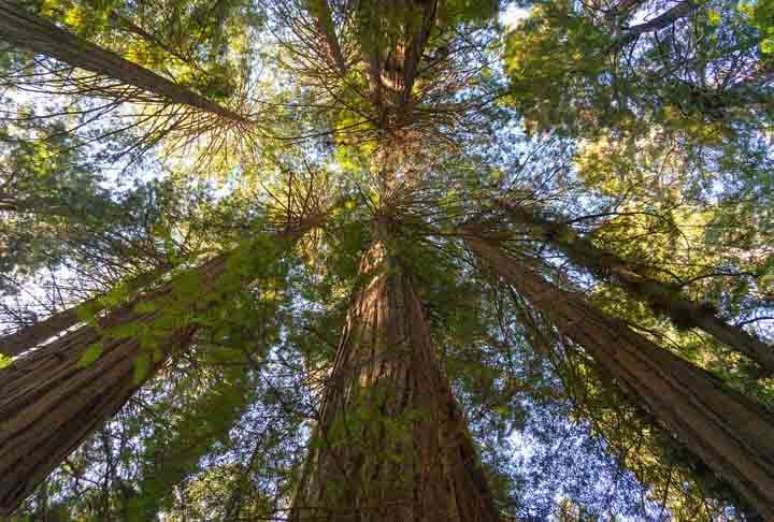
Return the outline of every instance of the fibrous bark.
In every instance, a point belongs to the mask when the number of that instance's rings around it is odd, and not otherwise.
[[[536,309],[546,316],[560,333],[582,347],[603,367],[608,371],[625,391],[714,472],[723,477],[767,519],[774,517],[774,416],[763,407],[724,385],[719,379],[662,348],[632,330],[623,322],[610,317],[596,309],[580,294],[558,288],[531,270],[513,260],[497,245],[472,233],[465,238],[471,250],[519,293]]]
[[[55,313],[41,321],[0,338],[0,354],[11,357],[16,356],[50,338],[72,327],[81,321],[78,310],[82,307],[87,307],[96,301],[90,300],[80,305]]]
[[[136,306],[141,303],[161,304],[173,291],[174,284],[170,282],[149,294],[133,300],[97,320],[97,326],[87,324],[18,359],[0,372],[0,515],[7,515],[70,453],[89,435],[114,415],[131,396],[163,363],[174,349],[186,345],[195,331],[195,327],[182,325],[155,347],[152,363],[148,351],[142,349],[138,337],[109,338],[102,335],[123,326],[151,324],[162,312],[158,309],[142,313],[137,311]],[[218,276],[224,269],[227,256],[219,256],[197,270],[204,281]],[[95,345],[101,346],[101,355],[88,365],[81,362],[86,351]],[[136,372],[137,358],[145,356],[150,367],[139,377]]]
[[[684,298],[677,287],[650,277],[643,267],[624,260],[614,254],[596,246],[588,239],[581,236],[570,226],[545,217],[536,212],[520,207],[505,205],[507,215],[516,222],[526,227],[540,238],[560,250],[576,264],[593,272],[595,276],[605,279],[621,287],[633,297],[644,300],[656,314],[667,316],[680,328],[698,328],[712,336],[720,342],[743,354],[760,365],[769,374],[774,373],[774,349],[741,328],[729,324],[714,313],[712,309]]]
[[[77,305],[53,314],[43,320],[0,338],[0,354],[13,357],[35,347],[56,335],[60,334],[82,322],[82,316],[85,311],[94,314],[100,311],[104,308],[98,296]],[[127,285],[132,292],[151,282],[168,269],[164,268],[147,273],[129,281]]]
[[[198,94],[130,61],[112,52],[90,43],[44,19],[28,12],[14,1],[8,0],[0,0],[0,38],[18,47],[49,56],[68,64],[118,81],[156,95],[166,101],[192,107],[238,123],[250,124],[246,118],[228,109],[210,101]]]
[[[196,269],[171,278],[167,283],[116,308],[96,319],[96,324],[86,324],[13,361],[11,365],[0,370],[0,515],[8,515],[68,455],[92,433],[113,416],[131,396],[169,357],[175,349],[186,346],[197,329],[193,317],[250,282],[254,275],[239,272],[224,286],[230,255],[221,254]],[[273,236],[275,248],[280,250],[318,222],[318,216],[300,222]],[[177,288],[193,278],[197,282],[193,295],[179,301]],[[100,356],[85,363],[84,356],[96,346],[100,346]],[[163,329],[155,321],[163,316]],[[152,334],[151,347],[147,346],[148,334]],[[140,333],[126,333],[127,327]]]
[[[386,257],[380,242],[371,249],[360,273],[369,273],[370,282],[353,300],[324,397],[305,472],[295,499],[291,520],[369,521],[494,521],[499,519],[462,414],[439,367],[421,305],[409,278],[394,261]]]

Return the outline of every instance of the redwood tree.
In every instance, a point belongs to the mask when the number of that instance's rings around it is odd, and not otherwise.
[[[771,381],[751,371],[741,352],[770,369],[767,346],[730,324],[766,325],[770,264],[765,224],[771,172],[766,101],[771,48],[760,3],[682,2],[664,8],[637,1],[579,3],[545,0],[523,12],[490,0],[274,0],[46,1],[40,7],[0,0],[0,38],[26,53],[0,52],[1,97],[9,102],[0,127],[0,251],[11,253],[0,264],[0,322],[29,325],[36,309],[65,311],[2,338],[0,362],[0,511],[24,518],[155,519],[482,520],[688,516],[749,519],[772,514]],[[544,216],[580,219],[607,210],[630,216],[667,216],[681,226],[666,234],[647,219],[613,220],[599,244]],[[660,280],[667,271],[698,280],[725,321]],[[118,205],[150,179],[163,179],[179,198],[154,190],[137,204]],[[545,216],[491,211],[522,196],[547,208]],[[578,391],[616,390],[604,395],[605,422],[597,422]],[[722,343],[676,331],[651,313],[658,310],[676,325],[702,328]],[[235,94],[261,110],[249,119],[224,101]],[[131,274],[148,272],[153,280],[111,288]],[[653,473],[628,473],[634,451]],[[567,277],[607,291],[611,296],[579,291]],[[463,226],[493,216],[487,235]],[[647,270],[622,253],[651,253]],[[496,285],[481,277],[487,264],[501,276]],[[76,189],[61,198],[61,187],[91,187],[98,199]],[[558,277],[544,278],[535,267],[553,267]],[[459,229],[480,261],[472,264]],[[73,168],[79,183],[58,183]],[[91,212],[97,199],[111,212]]]
[[[374,243],[368,248],[360,267],[363,287],[352,299],[337,351],[335,364],[328,379],[299,489],[294,500],[292,520],[332,519],[337,520],[430,520],[493,521],[500,519],[460,408],[439,365],[424,311],[413,282],[399,254],[386,245],[390,240],[388,225],[382,217],[377,219]]]
[[[667,316],[680,328],[697,328],[702,330],[758,363],[768,373],[774,372],[774,348],[740,328],[730,324],[718,316],[711,308],[691,301],[682,296],[679,286],[658,280],[649,274],[646,266],[626,261],[619,256],[596,246],[590,239],[580,236],[572,227],[557,220],[546,217],[536,210],[500,203],[507,216],[520,226],[528,228],[531,234],[559,249],[574,263],[591,271],[597,276],[617,284],[634,297],[645,301],[655,313]]]
[[[194,92],[134,63],[108,50],[103,49],[82,39],[49,21],[30,13],[22,6],[12,0],[3,0],[0,4],[0,38],[20,48],[55,58],[68,64],[139,89],[170,103],[180,104],[213,114],[235,123],[248,125],[249,121],[243,116],[208,100],[203,96]]]
[[[318,218],[312,217],[296,224],[274,237],[255,240],[230,254],[221,254],[192,270],[185,270],[171,279],[115,308],[91,317],[84,325],[55,339],[30,353],[26,353],[1,370],[0,431],[1,450],[0,513],[10,514],[38,483],[87,437],[115,414],[141,385],[169,359],[176,349],[186,348],[203,321],[195,317],[209,311],[226,296],[232,298],[246,285],[262,275],[241,266],[229,270],[229,264],[262,248],[269,259],[282,255],[283,248],[314,224]],[[24,329],[15,337],[36,339],[40,325],[33,325],[26,334]]]
[[[625,392],[634,396],[643,407],[718,474],[726,478],[765,516],[772,516],[774,481],[774,445],[769,435],[774,429],[774,414],[719,382],[716,378],[665,350],[629,328],[626,324],[597,310],[578,293],[560,289],[543,279],[530,268],[511,259],[495,244],[470,234],[466,240],[472,250],[501,277],[515,288],[533,306],[548,317],[562,334],[586,349],[596,361],[608,371]]]

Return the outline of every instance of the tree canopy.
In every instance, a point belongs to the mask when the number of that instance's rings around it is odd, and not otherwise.
[[[15,522],[42,520],[532,521],[651,520],[762,521],[774,517],[774,151],[774,9],[768,0],[213,0],[0,0],[0,516]]]

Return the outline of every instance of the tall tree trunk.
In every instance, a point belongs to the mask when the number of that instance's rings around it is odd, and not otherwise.
[[[173,350],[186,345],[196,330],[190,319],[249,282],[253,274],[226,273],[231,255],[223,254],[205,263],[193,272],[198,283],[192,296],[183,301],[183,311],[176,302],[178,288],[192,280],[190,272],[174,277],[164,285],[121,306],[97,319],[97,327],[88,324],[47,344],[42,348],[18,358],[0,372],[0,516],[9,514],[53,469],[87,437],[113,416],[131,396],[169,357]],[[141,345],[141,336],[122,332],[129,326],[155,328],[154,320],[165,314],[167,333],[150,349]],[[318,222],[320,216],[304,220],[273,236],[277,253]],[[84,358],[95,345],[101,345],[101,353],[96,360],[85,363]]]
[[[352,302],[331,375],[324,394],[318,425],[311,444],[311,450],[290,518],[297,521],[314,520],[378,522],[383,521],[495,521],[499,518],[469,435],[464,418],[438,365],[421,304],[410,280],[395,260],[386,256],[382,243],[375,243],[361,267],[361,274],[368,274],[369,282]]]
[[[108,77],[156,95],[170,102],[189,106],[219,116],[228,120],[244,124],[251,123],[246,118],[228,109],[210,101],[200,95],[157,74],[125,59],[114,53],[88,42],[44,19],[29,13],[21,6],[11,0],[0,0],[0,38],[18,47],[56,58],[64,63]]]
[[[87,310],[93,314],[105,309],[98,296],[72,307],[53,314],[45,319],[34,324],[7,335],[0,337],[0,354],[13,357],[19,355],[27,350],[37,347],[41,343],[73,327],[82,321],[82,312]],[[146,285],[164,273],[169,268],[163,268],[143,274],[127,282],[130,291],[135,291]]]
[[[729,324],[714,313],[712,309],[689,300],[681,296],[679,287],[650,278],[644,267],[624,260],[612,253],[595,246],[590,240],[579,235],[571,226],[551,220],[531,210],[511,205],[503,205],[512,220],[528,228],[531,232],[560,250],[576,264],[593,272],[596,276],[618,285],[632,296],[644,300],[656,314],[668,316],[676,326],[683,328],[698,328],[714,337],[720,342],[743,354],[759,364],[769,374],[774,374],[774,349],[741,328]]]
[[[80,322],[79,310],[89,307],[96,303],[96,299],[91,299],[81,304],[53,314],[43,320],[0,338],[0,354],[12,357],[19,355],[28,349],[34,348],[44,341],[72,327]]]
[[[160,303],[172,294],[174,285],[170,282],[148,295],[133,300],[99,319],[97,328],[87,325],[65,335],[40,349],[18,359],[10,366],[0,371],[0,515],[7,515],[68,455],[88,436],[114,415],[140,386],[166,361],[173,349],[186,345],[195,331],[191,326],[181,326],[159,345],[152,361],[146,350],[142,350],[137,337],[110,339],[101,334],[123,326],[149,324],[161,314],[159,309],[140,314],[134,308],[141,303]],[[226,256],[220,256],[197,270],[203,281],[217,278],[225,269]],[[95,345],[101,345],[102,354],[90,364],[83,364],[84,353]],[[137,369],[139,357],[144,357],[148,367],[140,374]]]
[[[464,239],[473,252],[551,321],[562,334],[582,347],[615,378],[622,388],[713,470],[728,481],[768,520],[774,516],[774,415],[734,390],[728,388],[714,376],[661,348],[632,330],[624,323],[606,315],[592,306],[578,293],[559,289],[531,270],[515,262],[495,244],[471,234]]]
[[[336,34],[333,20],[328,0],[307,0],[306,5],[307,9],[312,17],[314,28],[322,40],[323,44],[323,55],[337,73],[343,75],[347,73],[348,66],[344,57]]]

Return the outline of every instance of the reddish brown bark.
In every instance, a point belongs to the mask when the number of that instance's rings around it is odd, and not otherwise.
[[[183,324],[155,348],[154,363],[139,379],[135,375],[136,360],[144,354],[149,358],[149,352],[142,350],[136,337],[112,339],[101,334],[125,325],[138,325],[151,322],[161,314],[160,309],[141,314],[134,309],[138,303],[156,303],[160,305],[172,294],[174,285],[170,282],[148,295],[137,298],[113,311],[98,320],[99,329],[88,324],[55,340],[40,349],[17,359],[0,373],[0,515],[7,515],[71,452],[90,434],[116,413],[129,398],[167,359],[173,349],[186,345],[195,329]],[[197,270],[203,281],[213,280],[224,271],[226,256],[220,256]],[[88,348],[96,344],[102,345],[102,354],[92,364],[81,364],[81,359]]]
[[[345,74],[348,68],[335,32],[332,16],[327,0],[309,0],[307,3],[308,10],[312,16],[315,29],[323,41],[324,53],[326,59],[339,74]]]
[[[509,257],[494,243],[469,234],[465,239],[472,251],[555,325],[562,334],[584,348],[594,359],[612,375],[622,388],[712,470],[723,477],[768,520],[774,516],[774,414],[726,386],[714,376],[665,350],[633,331],[623,322],[609,317],[592,306],[578,293],[560,289]]]
[[[235,122],[246,124],[250,123],[246,118],[228,109],[210,101],[200,95],[153,72],[127,60],[116,54],[88,42],[44,19],[29,13],[15,2],[8,0],[0,0],[0,38],[18,47],[55,58],[67,64],[111,78],[156,95],[170,102],[189,106]]]
[[[196,330],[191,317],[217,303],[218,297],[226,299],[235,285],[246,284],[252,275],[239,273],[235,284],[232,276],[224,287],[221,275],[225,275],[230,255],[223,254],[205,263],[195,271],[199,289],[192,302],[190,296],[179,303],[176,288],[183,279],[190,280],[190,274],[176,276],[158,288],[131,300],[97,319],[98,328],[88,324],[68,333],[37,350],[15,359],[10,366],[0,370],[0,516],[10,514],[51,471],[89,435],[111,417],[131,396],[169,357],[174,350],[187,344]],[[173,306],[174,323],[167,321],[163,331],[157,333],[161,338],[151,349],[141,347],[138,336],[111,338],[111,333],[129,325],[157,327],[153,322]],[[320,221],[318,216],[298,223],[273,237],[282,245],[293,240]],[[84,353],[96,343],[102,345],[102,353],[93,363],[81,364]],[[140,356],[151,362],[148,370],[137,375],[135,367]],[[213,300],[206,298],[215,291],[220,292]],[[137,304],[153,304],[153,307],[138,308]]]
[[[581,236],[570,226],[552,220],[525,208],[503,205],[511,219],[527,228],[538,237],[559,249],[578,265],[592,271],[595,275],[618,285],[632,296],[646,302],[655,313],[668,317],[679,327],[701,329],[722,343],[755,361],[769,374],[774,373],[774,349],[741,328],[729,324],[708,308],[683,297],[679,288],[650,277],[643,266],[638,266],[596,246],[588,239]]]
[[[44,341],[63,331],[68,329],[80,322],[78,310],[83,306],[88,306],[96,301],[91,300],[78,306],[70,308],[54,314],[41,321],[0,338],[0,354],[13,357],[18,355],[31,348],[35,347]]]
[[[53,314],[41,321],[0,338],[0,354],[8,356],[16,356],[67,330],[82,322],[82,312],[86,310],[93,314],[97,313],[104,308],[98,297]],[[166,271],[166,269],[158,269],[128,281],[127,285],[131,291],[137,290],[149,283]]]
[[[420,301],[408,277],[394,260],[384,258],[381,244],[376,244],[362,270],[369,272],[370,282],[353,300],[339,346],[334,367],[325,391],[319,421],[303,478],[295,500],[291,520],[376,521],[494,521],[499,519],[462,414],[439,367]]]

